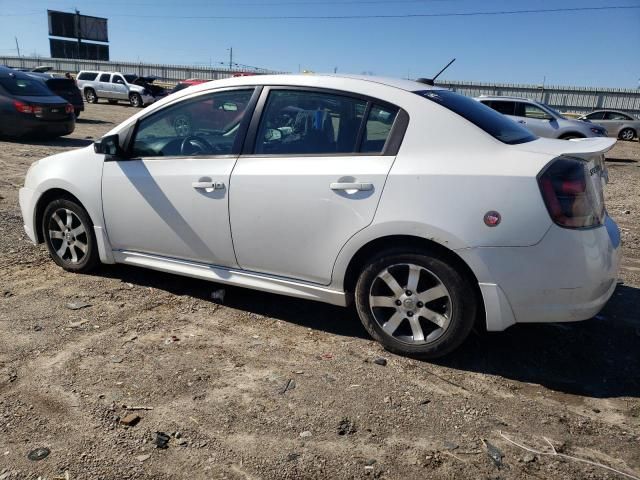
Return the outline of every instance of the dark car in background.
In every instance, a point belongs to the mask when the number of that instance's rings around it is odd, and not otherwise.
[[[0,135],[16,137],[28,135],[49,136],[58,136],[67,135],[73,132],[75,128],[75,118],[74,107],[69,102],[50,91],[46,84],[26,73],[0,66]]]
[[[36,72],[27,74],[45,83],[48,88],[56,95],[63,98],[73,105],[76,118],[80,117],[80,112],[84,111],[84,103],[82,95],[76,84],[75,80],[51,73],[42,73]]]

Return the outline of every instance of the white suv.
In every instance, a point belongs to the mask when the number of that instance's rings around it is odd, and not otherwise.
[[[127,264],[244,287],[347,306],[352,300],[367,331],[393,352],[428,357],[441,356],[461,345],[478,318],[493,332],[520,322],[578,321],[594,316],[614,293],[620,257],[620,232],[603,205],[604,155],[616,139],[598,138],[568,141],[539,139],[518,124],[470,98],[415,82],[369,77],[290,75],[243,77],[210,82],[177,92],[130,118],[93,145],[34,162],[19,193],[25,229],[32,242],[45,242],[54,261],[65,269],[84,273],[101,262]],[[177,119],[190,118],[189,129],[175,128]]]
[[[153,85],[154,77],[140,77],[136,75],[113,72],[91,71],[80,71],[77,77],[77,83],[85,98],[88,103],[97,103],[100,98],[104,98],[111,103],[116,103],[119,101],[126,101],[135,107],[143,107],[150,104],[167,95],[166,91],[161,87]]]

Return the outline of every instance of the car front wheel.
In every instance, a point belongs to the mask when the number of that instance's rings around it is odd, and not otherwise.
[[[635,137],[635,133],[633,129],[629,128],[626,128],[619,132],[619,138],[626,141],[632,141]]]
[[[129,98],[131,106],[137,108],[142,108],[143,106],[143,102],[141,96],[137,93],[132,93]]]
[[[462,344],[469,334],[475,322],[476,310],[475,291],[465,277],[445,261],[425,253],[401,253],[389,251],[373,259],[363,270],[356,285],[355,294],[356,309],[366,330],[386,348],[395,353],[423,358],[437,358],[449,353]]]
[[[97,103],[98,99],[98,98],[94,90],[90,88],[89,88],[85,90],[85,100],[89,103]]]
[[[49,203],[45,209],[42,220],[42,230],[46,245],[53,260],[65,270],[76,272],[86,272],[98,265],[99,259],[93,225],[86,211],[75,202],[68,199],[58,199]]]

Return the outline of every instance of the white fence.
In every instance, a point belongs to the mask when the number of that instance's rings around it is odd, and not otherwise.
[[[457,81],[443,81],[436,84],[469,96],[494,95],[524,97],[538,100],[564,112],[582,113],[601,108],[622,110],[640,115],[640,89],[608,88],[507,84]],[[77,72],[81,70],[93,70],[116,71],[144,76],[154,75],[165,81],[174,82],[190,78],[215,79],[227,78],[237,73],[285,73],[261,69],[236,69],[202,66],[192,66],[111,61],[107,62],[87,60],[59,59],[32,57],[0,56],[0,64],[14,67],[31,68],[42,65],[51,66],[57,72]]]

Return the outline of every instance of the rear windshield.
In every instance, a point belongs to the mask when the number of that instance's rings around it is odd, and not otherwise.
[[[485,105],[468,97],[446,90],[425,90],[422,91],[413,92],[448,109],[461,116],[502,142],[508,144],[516,144],[530,142],[537,138],[531,132],[514,121],[497,112],[491,108]]]
[[[53,95],[47,88],[43,82],[37,80],[10,77],[8,78],[0,78],[0,83],[9,94],[19,96],[51,96]]]

